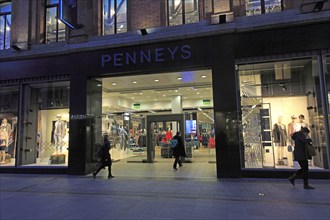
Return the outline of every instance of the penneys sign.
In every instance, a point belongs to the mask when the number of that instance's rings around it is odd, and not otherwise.
[[[184,45],[169,47],[160,47],[152,49],[145,49],[121,52],[106,54],[101,55],[101,68],[110,66],[115,67],[119,67],[144,64],[158,63],[176,61],[182,60],[186,60],[190,59],[192,54],[190,45],[184,43]]]

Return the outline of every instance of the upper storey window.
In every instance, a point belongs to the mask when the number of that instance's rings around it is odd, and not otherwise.
[[[0,50],[10,49],[10,43],[11,25],[11,2],[6,2],[4,3],[0,3]]]
[[[261,14],[269,13],[278,12],[282,10],[281,4],[281,0],[245,0],[246,14],[248,16],[256,15]]]
[[[60,10],[59,12],[60,6],[60,0],[47,0],[46,3],[46,22],[45,20],[46,28],[46,32],[45,30],[46,38],[46,44],[56,42],[65,41],[65,24],[61,22],[59,18],[60,16]]]
[[[103,0],[103,35],[107,35],[127,32],[127,1],[125,0]]]
[[[167,1],[168,5],[168,14],[169,26],[181,25],[184,24],[200,22],[199,21],[198,0],[169,0]]]

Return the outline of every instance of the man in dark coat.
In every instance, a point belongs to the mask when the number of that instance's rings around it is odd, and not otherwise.
[[[289,177],[289,180],[292,185],[296,185],[295,184],[294,182],[296,178],[301,176],[303,179],[304,183],[303,187],[305,188],[303,189],[314,189],[314,187],[310,186],[308,183],[308,159],[311,159],[311,156],[308,155],[306,146],[307,144],[311,144],[311,140],[308,136],[309,132],[310,132],[308,128],[306,127],[302,127],[300,131],[293,133],[292,138],[293,139],[295,144],[294,149],[293,156],[294,154],[294,160],[298,161],[299,165],[300,165],[301,169],[298,170],[293,176]]]
[[[176,147],[173,148],[173,155],[175,159],[174,161],[173,168],[174,171],[177,171],[177,165],[178,163],[180,168],[181,167],[183,166],[181,161],[180,158],[181,157],[186,157],[185,148],[184,149],[184,144],[183,140],[181,136],[181,132],[178,131],[174,137],[171,139],[177,139],[178,143]]]
[[[96,176],[99,171],[105,167],[108,166],[108,179],[114,178],[114,176],[112,176],[111,169],[112,163],[111,156],[109,150],[110,152],[110,142],[108,138],[108,135],[104,135],[104,142],[101,149],[102,151],[101,157],[100,160],[97,165],[97,169],[94,173],[93,171],[93,178],[95,179]]]

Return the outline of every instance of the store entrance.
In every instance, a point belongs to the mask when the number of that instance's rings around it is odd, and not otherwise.
[[[202,70],[159,73],[151,74],[122,76],[98,78],[92,79],[99,82],[98,86],[102,87],[102,134],[108,134],[112,147],[110,151],[114,163],[121,167],[124,166],[131,171],[135,165],[131,163],[152,163],[156,167],[160,166],[171,167],[168,163],[173,163],[173,159],[169,145],[170,140],[179,130],[184,141],[187,157],[184,162],[192,162],[187,166],[193,168],[202,162],[205,167],[210,166],[212,170],[215,169],[214,163],[216,162],[215,145],[215,133],[213,103],[212,72],[209,68]]]
[[[170,141],[175,134],[180,130],[182,137],[185,137],[183,119],[184,121],[184,114],[171,114],[169,115],[151,115],[147,116],[147,130],[150,131],[147,136],[147,158],[146,162],[151,163],[155,161],[163,161],[173,157],[172,153],[172,149],[170,145]]]

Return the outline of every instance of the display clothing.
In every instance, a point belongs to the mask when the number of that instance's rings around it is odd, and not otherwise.
[[[286,143],[287,139],[286,125],[277,123],[273,125],[273,132],[274,142],[276,145],[277,146],[283,146],[283,147],[287,145]]]
[[[61,120],[56,121],[55,124],[54,133],[55,149],[57,153],[59,148],[61,153],[62,151],[62,147],[63,141],[62,141],[66,133],[66,122],[60,119]]]
[[[168,140],[168,141],[172,139],[172,133],[169,129],[166,133],[165,138],[166,136],[166,140]]]
[[[0,151],[5,151],[7,149],[8,143],[8,134],[5,130],[1,129],[0,130]]]
[[[215,147],[215,138],[214,137],[210,137],[208,145],[209,148],[214,149]]]
[[[121,148],[125,148],[123,149],[125,150],[127,146],[126,147],[127,142],[126,139],[128,135],[126,131],[121,126],[119,129],[119,134],[121,142]]]

